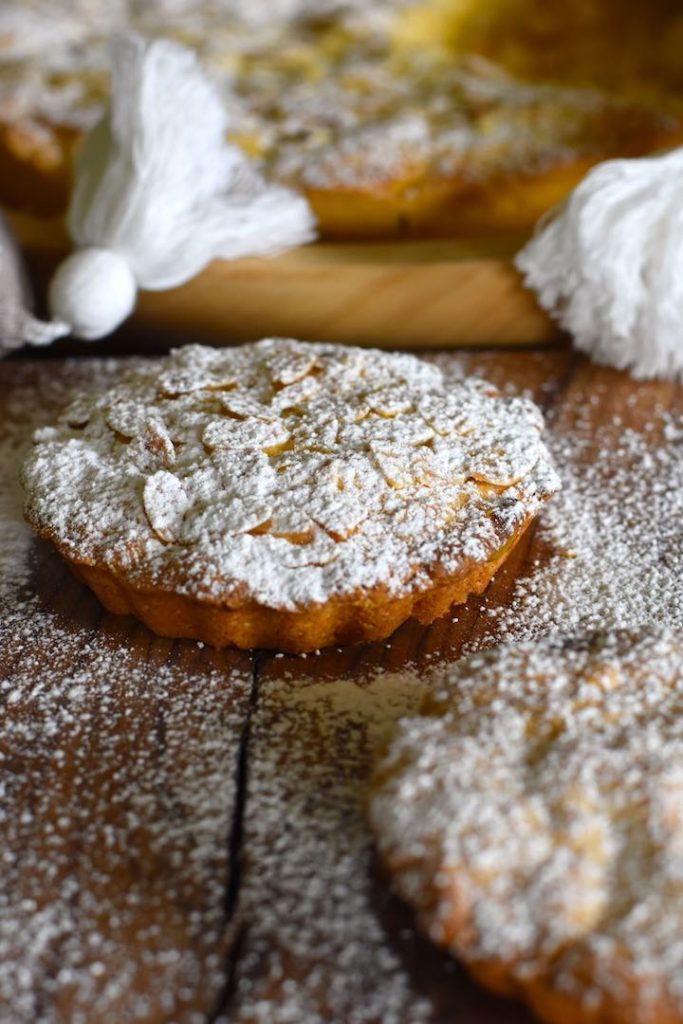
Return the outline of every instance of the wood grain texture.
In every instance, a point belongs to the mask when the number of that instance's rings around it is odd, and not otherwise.
[[[465,645],[496,642],[491,611],[508,605],[515,583],[551,557],[537,531],[529,531],[486,593],[426,629],[409,621],[386,643],[326,651],[306,658],[212,652],[190,643],[162,641],[131,620],[107,616],[46,546],[29,540],[19,522],[19,492],[14,488],[1,508],[0,520],[26,553],[13,607],[3,607],[0,631],[0,687],[6,705],[0,729],[4,871],[0,879],[0,998],[12,1021],[91,1022],[127,1020],[251,1024],[525,1024],[531,1019],[521,1007],[489,996],[470,983],[459,966],[414,932],[411,913],[395,899],[375,860],[363,813],[367,779],[375,747],[385,739],[398,716],[415,707],[428,672],[457,658]],[[456,360],[503,386],[528,389],[544,407],[553,431],[563,436],[581,421],[603,448],[616,444],[624,429],[644,424],[655,404],[681,406],[681,389],[667,384],[636,384],[625,374],[593,367],[566,351],[440,355],[439,361]],[[59,377],[96,382],[103,364],[15,363],[0,366],[0,435],[22,439],[23,424],[51,418]],[[5,480],[11,480],[22,451],[20,443],[3,446]]]
[[[486,345],[521,345],[558,339],[558,331],[524,288],[511,260],[523,240],[519,235],[477,240],[376,243],[318,243],[269,259],[214,261],[201,274],[181,287],[162,292],[141,292],[131,326],[161,332],[167,342],[169,335],[208,339],[220,343],[274,336],[418,349]],[[44,283],[67,247],[63,226],[15,214],[8,218],[24,249],[35,279]]]
[[[2,638],[0,678],[8,688],[0,733],[3,784],[3,864],[0,941],[3,964],[0,988],[6,1021],[187,1021],[199,1012],[206,1017],[221,995],[232,942],[230,892],[233,867],[230,848],[236,793],[235,781],[242,724],[252,678],[244,658],[192,650],[158,640],[136,625],[110,620],[49,550],[35,550],[35,587],[45,604],[40,617],[53,620],[38,637],[32,622],[27,631]]]

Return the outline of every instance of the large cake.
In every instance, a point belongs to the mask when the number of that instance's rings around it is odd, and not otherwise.
[[[564,196],[591,164],[610,156],[650,153],[683,140],[683,78],[677,57],[683,38],[683,16],[674,0],[421,0],[248,0],[5,0],[0,11],[0,203],[44,214],[56,214],[67,205],[72,149],[83,131],[97,119],[107,99],[107,39],[121,28],[175,38],[194,48],[223,95],[230,117],[231,135],[274,178],[303,191],[312,203],[324,238],[450,235],[528,229],[542,212]]]

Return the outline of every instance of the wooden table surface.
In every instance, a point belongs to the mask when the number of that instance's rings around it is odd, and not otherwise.
[[[530,531],[485,595],[427,629],[409,621],[387,643],[326,651],[306,657],[210,650],[192,642],[160,640],[134,621],[106,614],[48,546],[32,539],[22,524],[17,468],[33,427],[48,421],[70,392],[111,378],[119,366],[113,360],[13,361],[0,366],[0,688],[5,708],[0,726],[0,859],[0,1020],[15,1022],[191,1022],[245,1024],[519,1024],[530,1019],[523,1008],[479,991],[456,963],[415,933],[410,912],[394,898],[376,862],[364,817],[365,786],[373,750],[399,715],[414,708],[432,672],[458,657],[463,648],[497,641],[489,609],[505,605],[518,579],[533,573],[549,554],[539,530]],[[440,355],[537,398],[548,416],[550,431],[559,437],[579,421],[608,448],[625,427],[642,425],[654,404],[668,407],[682,399],[673,385],[635,384],[626,375],[591,367],[567,350]]]

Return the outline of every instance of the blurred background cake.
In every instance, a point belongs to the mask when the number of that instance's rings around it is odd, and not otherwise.
[[[0,13],[0,204],[44,215],[58,214],[67,204],[72,151],[83,131],[96,121],[107,98],[107,38],[121,28],[175,38],[195,49],[223,95],[229,114],[232,137],[274,178],[305,192],[317,216],[322,237],[347,239],[470,235],[529,230],[539,215],[563,197],[593,163],[611,156],[649,153],[683,141],[683,72],[677,57],[683,44],[683,15],[674,0],[380,0],[64,0],[5,0]]]

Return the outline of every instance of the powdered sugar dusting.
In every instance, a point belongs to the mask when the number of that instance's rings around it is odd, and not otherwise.
[[[647,623],[662,623],[683,630],[683,422],[680,413],[667,407],[670,396],[666,389],[636,384],[626,407],[620,396],[613,400],[609,385],[594,392],[588,401],[578,389],[564,412],[562,430],[548,439],[564,487],[541,520],[537,534],[538,561],[528,575],[518,580],[505,607],[489,607],[488,625],[476,644],[531,638],[551,633],[614,627],[635,627]],[[593,416],[602,408],[609,412],[597,435]],[[645,398],[646,417],[643,424],[641,393]],[[628,422],[633,409],[637,419]]]
[[[245,835],[246,861],[239,906],[246,925],[230,1020],[260,1024],[319,1024],[329,1021],[421,1024],[433,1018],[429,1001],[418,996],[396,951],[388,943],[373,903],[371,877],[372,847],[364,822],[364,779],[374,744],[389,734],[397,717],[415,709],[423,688],[415,678],[385,675],[363,688],[348,680],[328,683],[307,683],[300,679],[262,681],[250,747],[251,765],[248,788]]]
[[[367,887],[368,836],[362,821],[370,760],[401,715],[411,715],[425,690],[439,688],[447,666],[438,664],[438,651],[432,669],[389,677],[383,674],[356,686],[360,673],[336,682],[312,683],[307,673],[318,673],[315,661],[274,661],[256,705],[249,792],[245,815],[248,850],[242,894],[245,919],[245,958],[239,965],[236,1007],[239,1021],[364,1021],[442,1020],[438,1005],[446,1005],[463,1020],[528,1019],[513,1007],[496,1008],[483,997],[468,1004],[462,980],[444,979],[440,999],[429,989],[428,1004],[402,1002],[413,997],[421,978],[419,960],[408,961],[396,975],[394,960],[373,948],[379,921]],[[500,635],[530,636],[602,622],[664,622],[681,628],[683,579],[678,508],[681,419],[667,409],[669,390],[626,384],[620,375],[598,375],[587,392],[579,373],[548,438],[568,485],[542,513],[532,548],[539,557],[513,589],[513,606],[509,612],[485,596],[476,645],[495,645]],[[554,914],[564,910],[575,928],[600,906],[601,867],[593,860],[579,867],[574,857],[577,882],[568,895],[550,874],[537,888]],[[499,863],[499,842],[483,829],[479,843],[481,872]],[[613,840],[587,828],[575,832],[577,844],[594,840],[598,849],[614,850]],[[521,383],[535,374],[522,356],[513,357],[504,366]],[[383,964],[374,997],[368,997],[368,964]],[[471,358],[449,354],[437,360],[444,369],[471,364]],[[471,772],[489,778],[488,747]],[[492,943],[504,943],[506,931],[498,920],[498,930],[491,926]],[[420,816],[411,808],[404,817],[419,826]],[[543,854],[543,841],[531,842],[537,857]],[[666,928],[658,937],[674,951]],[[509,721],[505,717],[496,734],[505,735]],[[522,825],[527,808],[525,803],[516,813]],[[476,798],[467,804],[478,821]],[[257,908],[263,890],[272,897]],[[605,421],[596,435],[595,423],[603,414]],[[393,802],[385,813],[393,822]],[[610,672],[598,675],[608,685]]]
[[[415,905],[430,936],[471,962],[499,965],[512,990],[517,982],[550,1020],[569,1020],[565,1010],[546,1008],[542,992],[547,987],[604,1018],[620,1019],[628,1007],[629,1019],[650,1022],[679,1019],[683,1012],[683,942],[680,934],[683,915],[683,645],[675,634],[656,630],[597,635],[576,641],[549,640],[498,649],[462,662],[438,681],[421,717],[405,720],[380,768],[370,813],[384,858],[396,868],[399,891]]]
[[[65,409],[58,427],[41,429],[23,471],[29,521],[71,560],[104,567],[145,590],[155,586],[212,602],[256,601],[269,607],[293,609],[383,585],[389,598],[425,589],[436,574],[454,575],[493,557],[559,486],[541,438],[542,418],[532,402],[504,397],[475,377],[445,381],[439,368],[409,356],[275,339],[222,352],[191,345],[175,352],[164,362],[137,370],[110,391]]]
[[[130,761],[129,778],[155,780],[161,771],[144,726],[156,711],[172,710],[176,743],[164,764],[189,795],[176,818],[168,854],[148,863],[174,893],[177,877],[199,879],[205,896],[189,891],[186,909],[202,908],[187,944],[176,930],[163,948],[157,933],[143,939],[149,974],[120,969],[128,936],[112,937],[105,911],[121,880],[106,892],[98,880],[99,919],[87,899],[74,926],[77,886],[56,889],[49,872],[72,878],[57,847],[42,851],[43,895],[22,909],[14,872],[3,892],[1,1002],[23,999],[17,1021],[40,1020],[30,979],[45,978],[50,935],[67,934],[65,972],[47,985],[45,1018],[56,997],[76,991],[83,1024],[103,997],[120,1000],[111,1019],[135,1019],[131,1006],[143,1017],[165,997],[214,999],[217,967],[200,972],[207,955],[200,934],[213,937],[225,864],[208,849],[228,825],[226,782],[232,772],[234,687],[229,693],[221,659],[183,644],[183,672],[165,664],[166,645],[141,628],[124,642],[112,618],[99,626],[95,603],[77,583],[65,589],[57,558],[31,540],[21,520],[16,472],[33,427],[50,421],[72,391],[110,385],[121,370],[96,359],[60,369],[7,366],[5,373],[25,382],[11,401],[11,438],[2,445],[0,588],[3,600],[3,670],[20,699],[36,690],[36,705],[57,722],[61,701],[76,720],[49,741],[74,764],[93,751],[79,793],[70,793],[55,760],[48,774],[40,776],[39,816],[25,836],[27,876],[39,860],[32,838],[45,835],[42,809],[50,798],[75,822],[75,801]],[[435,996],[413,958],[413,938],[407,956],[381,918],[368,874],[372,851],[363,807],[372,752],[400,715],[412,713],[431,677],[422,672],[360,681],[358,669],[333,682],[320,682],[320,658],[264,662],[253,715],[244,820],[241,919],[244,955],[237,958],[236,990],[223,1018],[235,1022],[387,1024],[458,1019],[473,1024],[495,1019],[528,1020],[523,1011],[481,998],[432,958],[443,985]],[[549,439],[565,485],[541,515],[532,549],[538,560],[515,585],[512,611],[496,606],[494,583],[475,626],[480,646],[596,623],[660,622],[682,627],[683,587],[678,502],[681,485],[681,416],[665,409],[673,390],[628,383],[623,376],[598,370],[588,381],[580,374],[551,424]],[[79,814],[89,820],[77,888],[123,864],[126,842],[139,864],[140,834],[96,794]],[[500,381],[510,377],[521,386],[540,377],[536,355],[477,357],[477,368]],[[160,460],[149,473],[172,469],[172,454],[159,423],[153,423],[137,455]],[[186,827],[207,838],[201,872],[180,856],[180,868],[169,869]],[[401,665],[412,626],[388,644],[373,646],[369,657]],[[0,807],[13,809],[9,835],[14,837],[30,791],[18,789]],[[116,753],[108,719],[129,727],[139,719],[134,753],[123,737]],[[109,856],[103,836],[114,815],[115,851],[92,871],[93,845]],[[25,754],[37,749],[47,765],[48,737],[34,725]],[[83,696],[79,705],[71,691],[69,661],[76,648],[84,654],[75,677]],[[46,578],[62,589],[63,610],[46,603]],[[42,653],[37,675],[19,661],[39,642]],[[3,742],[10,751],[18,746],[12,718],[3,725]],[[444,371],[473,361],[450,353],[437,361]],[[204,1020],[206,1015],[167,1009],[161,1019]],[[140,783],[146,808],[157,809],[161,796]],[[122,435],[136,426],[127,410],[115,423]],[[129,899],[144,908],[151,895],[137,886]],[[37,761],[30,761],[16,776],[38,778]],[[85,422],[87,405],[70,407],[74,423]],[[96,934],[106,958],[90,952],[89,934]],[[201,733],[224,714],[223,732]],[[34,570],[27,558],[32,551],[47,559]],[[547,356],[549,369],[564,365],[564,356]],[[213,394],[232,404],[235,390]],[[101,704],[102,716],[85,718]],[[444,624],[424,636],[439,636]]]
[[[18,471],[34,428],[95,376],[103,384],[115,374],[115,365],[99,362],[46,367],[7,365],[4,370],[0,451],[0,690],[4,707],[0,729],[0,830],[3,836],[0,896],[0,1000],[4,1019],[20,1024],[60,1021],[89,1024],[94,1018],[122,1021],[150,1020],[203,1021],[221,992],[231,939],[223,901],[229,874],[228,841],[232,820],[239,735],[252,683],[248,662],[209,652],[196,653],[192,644],[171,645],[141,631],[119,630],[47,547],[36,544],[22,520]]]

